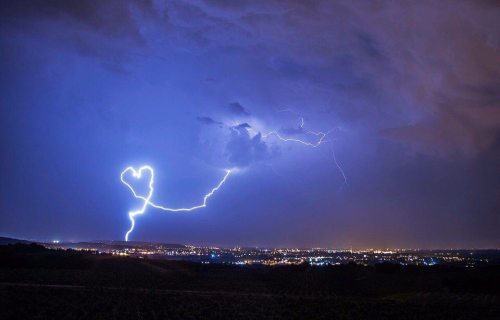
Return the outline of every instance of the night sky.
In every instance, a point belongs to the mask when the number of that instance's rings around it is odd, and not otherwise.
[[[435,248],[440,247],[500,247],[500,5],[495,1],[231,1],[72,1],[62,0],[2,1],[0,8],[0,235],[39,240],[122,240],[130,225],[127,212],[142,205],[120,181],[120,172],[128,166],[151,165],[155,170],[154,203],[172,207],[194,206],[222,179],[225,169],[238,169],[208,201],[208,207],[188,213],[170,213],[151,208],[138,219],[130,240],[161,241],[173,243],[254,246]],[[273,130],[283,137],[314,143],[319,139],[308,130],[330,133],[317,148],[267,134]],[[140,179],[134,186],[143,190],[148,181]]]

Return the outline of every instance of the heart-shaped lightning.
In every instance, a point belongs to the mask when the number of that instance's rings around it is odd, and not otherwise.
[[[169,208],[154,204],[151,200],[154,192],[153,183],[154,185],[154,172],[153,168],[147,165],[143,165],[137,170],[131,166],[122,171],[120,178],[123,184],[125,184],[132,192],[135,198],[143,200],[143,204],[139,210],[129,211],[129,218],[131,222],[131,227],[125,235],[125,241],[128,241],[128,237],[135,227],[135,215],[145,214],[144,213],[148,205],[164,211],[175,212],[181,212],[192,211],[197,209],[206,207],[207,200],[222,186],[232,171],[230,170],[226,170],[226,174],[216,187],[212,188],[212,190],[204,196],[202,204],[187,208]],[[137,194],[132,185],[126,181],[124,177],[128,174],[131,173],[134,178],[141,179],[144,171],[150,172],[150,179],[148,185],[149,191],[146,197]]]
[[[153,169],[149,166],[146,165],[141,167],[137,170],[135,168],[131,167],[127,167],[121,174],[120,178],[122,182],[123,183],[132,191],[133,195],[137,198],[145,201],[149,201],[152,196],[153,190],[154,177],[154,173]],[[125,179],[126,176],[130,173],[135,178],[139,180],[141,179],[144,171],[148,171],[150,173],[150,177],[148,185],[149,191],[147,197],[144,197],[137,194],[132,186]]]
[[[152,167],[146,165],[141,167],[137,170],[132,167],[127,167],[121,174],[120,178],[122,182],[131,190],[135,198],[143,200],[143,204],[141,208],[137,210],[133,211],[129,211],[129,218],[131,222],[131,227],[128,231],[125,236],[125,240],[128,241],[128,236],[133,230],[135,226],[135,220],[134,218],[136,215],[143,214],[148,205],[153,194],[154,172]],[[135,179],[141,179],[142,175],[144,171],[150,171],[150,179],[148,185],[149,191],[146,197],[137,194],[134,189],[124,178],[125,175],[130,172]]]

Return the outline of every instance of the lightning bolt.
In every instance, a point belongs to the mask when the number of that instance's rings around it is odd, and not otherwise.
[[[314,143],[313,143],[299,139],[293,138],[289,138],[281,136],[277,131],[272,131],[262,135],[263,138],[267,138],[272,135],[276,136],[278,139],[287,142],[295,142],[303,144],[303,145],[311,147],[316,148],[321,145],[326,137],[330,132],[325,133],[321,132],[307,131],[308,134],[311,134],[319,137],[319,139]]]
[[[173,212],[187,212],[206,207],[208,199],[224,184],[229,176],[232,172],[232,170],[225,170],[225,174],[221,181],[208,193],[203,198],[203,202],[199,205],[186,208],[170,208],[155,204],[151,201],[154,191],[154,171],[152,167],[147,165],[143,165],[137,170],[131,166],[122,171],[120,178],[121,182],[127,186],[131,191],[134,197],[143,201],[142,206],[138,209],[133,211],[129,211],[129,219],[131,222],[131,226],[125,235],[125,241],[128,241],[130,233],[134,230],[135,224],[135,216],[144,214],[148,206],[150,206],[164,211]],[[140,179],[145,171],[150,173],[150,179],[148,185],[148,191],[147,196],[138,195],[134,189],[124,178],[125,175],[130,172],[135,179]]]
[[[343,188],[345,186],[347,186],[347,177],[343,169],[338,162],[336,156],[333,144],[333,142],[332,141],[331,147],[333,158],[335,164],[342,176],[344,180],[344,182],[341,186],[339,190],[339,193]]]
[[[195,206],[184,208],[171,208],[158,205],[151,201],[154,191],[154,171],[151,166],[145,165],[136,170],[132,165],[122,171],[120,177],[121,182],[127,186],[131,191],[134,197],[143,201],[141,206],[138,210],[129,211],[128,215],[131,223],[131,228],[125,233],[125,241],[128,241],[129,236],[135,227],[135,217],[144,214],[148,206],[168,212],[187,212],[206,207],[208,199],[214,195],[222,186],[226,181],[229,176],[234,170],[225,170],[225,174],[221,181],[204,196],[201,204]],[[262,134],[262,138],[266,138],[273,136],[282,141],[299,143],[308,147],[316,148],[326,142],[326,138],[331,132],[314,131],[308,130],[309,131],[300,132],[318,137],[316,141],[312,142],[299,139],[282,136],[278,131],[271,131],[265,134]],[[123,178],[127,173],[131,173],[134,178],[140,179],[145,171],[150,173],[150,179],[148,185],[148,192],[146,196],[138,195],[134,188]],[[337,160],[332,142],[331,148],[332,148],[333,159],[336,166],[344,179],[342,186],[347,185],[347,177],[343,169]],[[300,117],[300,129],[303,130],[305,122],[303,117]],[[255,135],[259,133],[250,127],[246,130],[252,131]],[[292,110],[284,109],[277,112],[293,112]]]
[[[305,141],[300,139],[284,137],[285,136],[280,135],[278,131],[271,131],[265,134],[261,134],[263,138],[267,138],[270,136],[274,136],[280,140],[286,142],[294,142],[302,144],[309,147],[316,148],[328,140],[324,140],[332,131],[331,129],[327,132],[317,131],[313,131],[309,130],[304,133],[313,135],[319,137],[317,141],[313,142]],[[347,186],[347,177],[342,167],[337,160],[333,144],[331,141],[331,147],[333,158],[335,165],[339,171],[342,176],[344,181],[340,188],[341,191],[344,186]],[[300,117],[300,129],[304,129],[304,124],[305,122],[303,117]],[[288,112],[297,113],[290,109],[283,109],[276,112]],[[251,128],[247,129],[252,130],[256,134],[258,133]]]
[[[309,130],[304,133],[308,134],[313,135],[320,138],[315,142],[311,142],[295,138],[291,138],[282,136],[278,131],[274,130],[267,133],[261,134],[262,138],[266,139],[271,136],[274,136],[280,140],[286,142],[294,142],[302,144],[306,146],[315,148],[319,147],[322,143],[327,141],[325,139],[331,131],[325,132],[318,131],[313,131]],[[304,118],[300,116],[300,129],[303,129],[304,125]],[[259,133],[251,127],[246,129],[255,134]],[[282,112],[286,111],[291,112],[289,109],[285,109],[283,110],[278,110],[278,112]]]

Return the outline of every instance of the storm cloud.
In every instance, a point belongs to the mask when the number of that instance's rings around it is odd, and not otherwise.
[[[203,194],[226,168],[245,168],[228,180],[228,186],[201,215],[145,219],[141,239],[220,244],[386,247],[413,247],[460,246],[493,247],[500,245],[498,205],[500,190],[498,163],[500,156],[500,6],[494,1],[425,1],[409,2],[379,1],[211,1],[83,1],[37,0],[28,2],[0,1],[1,108],[0,113],[0,232],[20,237],[48,239],[57,236],[68,239],[119,238],[128,221],[126,215],[129,196],[117,182],[117,175],[125,165],[149,163],[157,168],[159,185],[167,202],[191,203],[193,194]],[[277,132],[286,137],[314,139],[307,131],[331,132],[318,149],[284,141],[266,133]],[[334,162],[333,153],[350,181],[339,193],[343,178]]]
[[[252,137],[248,132],[249,124],[244,123],[231,128],[231,135],[226,147],[227,155],[229,162],[234,165],[241,167],[245,167],[253,163],[265,160],[271,157],[268,147],[264,141],[263,142],[260,132]]]

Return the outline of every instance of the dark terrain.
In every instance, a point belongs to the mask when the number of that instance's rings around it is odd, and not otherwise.
[[[244,267],[174,261],[154,260],[98,255],[93,252],[50,250],[35,244],[18,243],[0,246],[0,319],[230,319],[448,319],[500,319],[500,268],[496,266],[472,268],[433,266],[429,267],[404,267],[397,265],[378,265],[371,267],[352,265],[329,267],[312,267],[307,265],[278,267]]]

